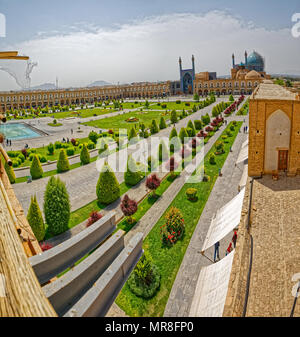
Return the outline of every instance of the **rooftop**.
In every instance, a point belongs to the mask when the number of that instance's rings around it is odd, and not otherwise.
[[[294,100],[299,99],[296,94],[279,85],[274,84],[271,80],[265,80],[259,86],[253,93],[251,98],[254,99],[283,100]]]

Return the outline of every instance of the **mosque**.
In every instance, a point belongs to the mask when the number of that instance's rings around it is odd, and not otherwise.
[[[180,56],[179,61],[180,80],[172,83],[172,94],[191,94],[196,93],[201,96],[209,94],[210,92],[214,92],[218,95],[239,94],[251,94],[256,86],[266,79],[270,79],[270,75],[267,75],[265,71],[265,60],[260,54],[254,51],[248,56],[247,51],[245,53],[245,61],[238,64],[235,63],[235,57],[233,53],[232,58],[232,66],[230,78],[218,78],[216,72],[205,72],[195,73],[195,60],[193,55],[192,58],[192,69],[182,69],[182,60]]]

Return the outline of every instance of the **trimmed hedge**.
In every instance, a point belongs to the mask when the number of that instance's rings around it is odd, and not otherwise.
[[[82,165],[85,165],[90,163],[90,155],[86,145],[84,143],[80,154],[80,160]]]
[[[119,183],[114,173],[108,164],[109,163],[105,163],[102,168],[99,177],[96,187],[96,192],[99,203],[100,202],[104,204],[109,204],[113,202],[119,198],[120,196],[120,188]]]
[[[38,155],[34,155],[30,168],[30,173],[32,177],[32,179],[38,179],[42,177],[43,175],[43,171]]]
[[[12,166],[9,166],[5,160],[4,168],[5,166],[5,170],[9,179],[10,183],[13,184],[15,183],[16,177]]]
[[[45,190],[44,199],[44,208],[45,220],[48,227],[49,232],[53,235],[57,235],[64,232],[68,229],[68,225],[70,217],[70,205],[69,196],[64,182],[61,181],[59,177],[52,176],[49,180]]]
[[[28,223],[29,223],[35,236],[38,241],[42,241],[44,239],[45,235],[45,226],[42,214],[36,198],[36,196],[32,197],[31,196],[31,201],[27,216]]]
[[[127,168],[125,173],[124,174],[124,180],[126,184],[133,186],[137,184],[139,182],[144,178],[144,173],[140,171],[137,164],[130,154],[130,156],[128,158],[127,164]]]
[[[59,156],[59,158],[57,162],[57,169],[58,173],[65,172],[71,169],[70,168],[70,167],[68,159],[66,153],[64,149],[61,149]]]

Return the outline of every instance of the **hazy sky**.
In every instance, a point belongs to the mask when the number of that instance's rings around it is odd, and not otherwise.
[[[29,55],[33,61],[37,61],[39,66],[32,71],[32,86],[47,82],[54,83],[57,75],[60,86],[84,86],[96,80],[103,80],[114,83],[120,82],[147,81],[178,79],[178,58],[181,54],[184,67],[191,68],[191,55],[195,54],[196,71],[217,71],[219,76],[229,74],[231,65],[231,53],[235,53],[237,62],[243,61],[245,49],[250,53],[254,49],[265,56],[267,71],[271,73],[300,73],[300,39],[293,38],[291,34],[292,23],[291,18],[293,14],[300,11],[300,0],[263,0],[240,1],[230,0],[117,0],[42,0],[0,0],[0,12],[6,16],[6,37],[0,37],[0,50],[17,50],[21,53]],[[18,88],[12,78],[0,70],[0,90],[9,90]]]

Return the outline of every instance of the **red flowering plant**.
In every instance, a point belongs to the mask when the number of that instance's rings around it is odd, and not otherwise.
[[[102,218],[103,215],[99,212],[95,211],[93,211],[91,212],[86,224],[86,227],[89,227],[90,226]]]
[[[212,126],[207,126],[205,129],[205,131],[210,132],[214,130]]]
[[[205,138],[209,135],[207,133],[202,130],[197,134],[197,137],[201,138]]]
[[[151,190],[152,190],[152,196],[155,197],[156,197],[156,190],[160,185],[161,181],[157,176],[156,174],[151,174],[153,175],[148,176],[146,180],[146,187]]]
[[[182,214],[179,209],[175,208],[176,207],[171,207],[165,217],[166,219],[166,223],[160,227],[161,240],[162,240],[163,245],[171,246],[175,244],[182,236],[185,230],[184,221]]]
[[[136,213],[136,212],[138,208],[137,202],[136,201],[129,198],[127,194],[126,194],[123,199],[120,206],[123,213],[127,218],[127,223],[130,224],[134,223],[135,221],[135,219],[131,217]]]
[[[71,141],[72,145],[75,146],[77,142],[78,141],[74,138],[72,138]]]
[[[54,247],[50,244],[45,242],[40,242],[42,243],[39,243],[41,248],[43,252],[48,250]]]

